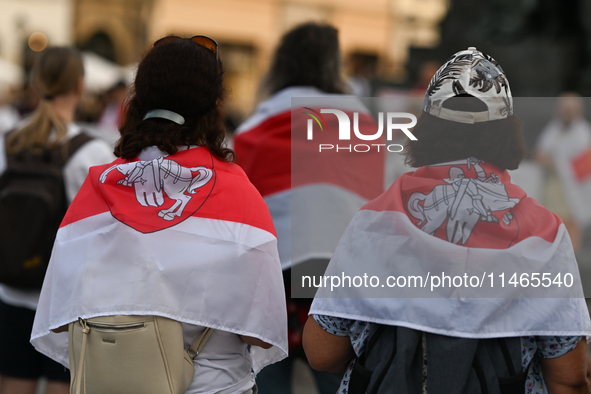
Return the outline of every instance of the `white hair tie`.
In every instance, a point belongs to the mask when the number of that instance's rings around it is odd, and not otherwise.
[[[160,118],[169,120],[180,125],[184,125],[185,121],[184,117],[179,114],[172,111],[167,110],[163,109],[157,109],[149,111],[144,117],[143,120],[151,118]]]

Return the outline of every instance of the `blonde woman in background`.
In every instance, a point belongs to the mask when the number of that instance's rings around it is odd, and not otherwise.
[[[76,109],[84,88],[84,69],[80,54],[76,49],[64,47],[51,47],[40,53],[33,70],[33,81],[41,98],[41,102],[33,114],[5,138],[0,138],[0,177],[5,173],[7,166],[7,156],[23,152],[39,152],[47,148],[62,147],[67,150],[69,141],[83,131],[73,123]],[[69,372],[62,366],[34,350],[29,341],[40,290],[27,290],[0,284],[0,394],[34,394],[37,390],[38,379],[43,376],[47,379],[46,394],[69,393]],[[81,186],[88,172],[88,167],[112,161],[114,156],[110,147],[106,142],[96,139],[88,139],[70,158],[63,167],[64,186],[67,200],[71,202]]]

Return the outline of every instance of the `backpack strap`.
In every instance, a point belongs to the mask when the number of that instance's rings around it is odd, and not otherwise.
[[[199,354],[207,342],[213,331],[213,328],[207,327],[192,343],[188,351],[187,351],[192,360]]]
[[[86,132],[82,131],[67,141],[67,148],[65,152],[63,151],[61,146],[53,147],[53,151],[46,151],[45,154],[49,154],[55,160],[61,160],[61,163],[63,166],[80,147],[94,138],[89,135]],[[15,129],[9,131],[4,135],[5,141],[5,149],[7,152],[7,142],[10,134],[11,134],[17,130]],[[26,152],[21,152],[22,155]]]
[[[421,334],[421,364],[422,374],[421,379],[422,393],[428,393],[428,359],[427,354],[428,356],[427,349],[427,333],[423,331]]]
[[[66,163],[77,150],[83,145],[93,139],[93,138],[85,132],[81,132],[73,137],[67,142],[68,144],[67,148],[66,157],[64,157],[64,163]]]
[[[522,368],[520,363],[516,365],[511,354],[509,347],[508,338],[498,338],[501,350],[506,363],[510,376],[506,378],[499,378],[500,394],[518,394],[523,393],[523,388],[525,385],[529,368],[533,359],[531,360],[529,364]]]
[[[363,353],[359,356],[355,362],[354,367],[349,380],[348,392],[352,394],[365,393],[370,383],[372,375],[372,372],[366,368],[366,364],[367,358],[376,345],[376,343],[382,335],[386,327],[385,325],[379,324],[374,324],[371,329],[369,336],[368,342]],[[390,355],[389,363],[391,363],[396,354],[397,327],[394,325],[393,341],[395,349]],[[386,370],[378,378],[379,382],[383,381]]]
[[[43,153],[44,157],[49,161],[50,160],[57,163],[62,167],[66,165],[69,160],[76,152],[83,145],[93,139],[93,138],[84,132],[80,132],[80,133],[71,138],[55,147],[51,148],[46,148]]]
[[[505,338],[498,338],[503,355],[507,364],[508,370],[511,376],[516,375],[516,369],[510,354],[510,352]]]

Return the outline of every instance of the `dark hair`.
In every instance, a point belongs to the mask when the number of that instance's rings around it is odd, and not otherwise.
[[[285,88],[293,86],[313,86],[327,93],[344,93],[347,88],[342,76],[341,62],[337,29],[329,25],[310,22],[298,26],[285,34],[275,52],[270,69],[263,82],[262,89],[265,93],[271,95]]]
[[[408,141],[405,147],[407,164],[413,167],[418,167],[473,157],[481,159],[496,166],[502,170],[515,170],[528,152],[524,141],[521,121],[514,114],[504,119],[469,124],[445,120],[423,112],[412,132],[418,140]],[[445,101],[443,107],[455,110],[478,112],[487,110],[486,104],[473,97],[467,109],[465,100],[460,107],[449,99]]]
[[[115,148],[115,155],[128,159],[137,156],[144,148],[155,145],[162,151],[173,154],[178,151],[178,146],[200,145],[205,146],[221,160],[234,161],[234,151],[224,147],[225,131],[220,105],[225,95],[223,84],[223,67],[210,50],[189,40],[181,39],[174,41],[160,44],[152,48],[139,64],[130,99],[126,103],[123,120],[120,129],[121,136]],[[179,125],[166,119],[154,118],[143,120],[146,113],[156,109],[164,109],[178,113],[185,118],[185,124]]]

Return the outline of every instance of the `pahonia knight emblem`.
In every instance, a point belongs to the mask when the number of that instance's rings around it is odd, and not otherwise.
[[[499,219],[492,213],[513,208],[519,202],[519,198],[510,198],[504,186],[497,175],[492,172],[489,177],[480,164],[481,160],[473,158],[442,164],[438,166],[450,166],[448,179],[443,179],[447,184],[436,185],[429,194],[415,192],[410,195],[407,204],[407,208],[411,216],[420,221],[416,225],[423,231],[432,235],[447,221],[446,228],[446,234],[448,242],[465,244],[468,240],[478,222],[481,221],[500,224]],[[476,172],[477,178],[466,178],[464,171],[455,165],[466,165],[469,171],[472,166]],[[513,219],[513,214],[509,211],[502,216],[502,222],[508,226]]]
[[[204,166],[200,166],[189,168],[182,166],[173,160],[162,157],[152,161],[143,161],[113,165],[100,175],[99,181],[104,184],[110,172],[116,170],[126,176],[116,183],[123,186],[135,188],[136,199],[139,204],[146,207],[161,207],[165,202],[164,194],[174,202],[170,207],[159,210],[158,216],[167,221],[171,221],[183,214],[184,209],[198,190],[212,180],[213,171]]]

